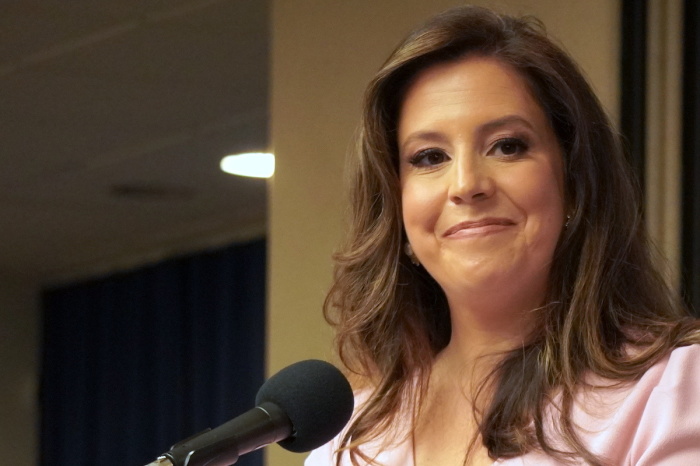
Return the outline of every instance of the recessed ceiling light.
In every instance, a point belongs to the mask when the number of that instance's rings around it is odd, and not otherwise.
[[[269,153],[246,153],[242,154],[230,155],[224,157],[220,163],[221,170],[227,173],[242,176],[262,178],[269,178],[274,174],[275,166],[275,159],[273,154]]]

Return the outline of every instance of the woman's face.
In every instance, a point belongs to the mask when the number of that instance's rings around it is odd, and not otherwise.
[[[419,74],[408,90],[399,114],[398,140],[404,226],[409,240],[420,262],[442,287],[452,305],[455,299],[489,297],[498,300],[513,295],[525,305],[540,306],[547,286],[551,261],[565,218],[562,158],[558,142],[544,112],[517,71],[493,58],[469,57],[458,61],[435,65]]]

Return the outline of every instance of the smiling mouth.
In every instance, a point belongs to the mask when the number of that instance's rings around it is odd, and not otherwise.
[[[513,221],[505,218],[487,218],[481,220],[461,222],[449,228],[443,235],[445,237],[464,237],[485,235],[502,231],[516,224]]]

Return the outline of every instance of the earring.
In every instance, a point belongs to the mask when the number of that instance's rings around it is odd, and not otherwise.
[[[565,230],[568,229],[571,218],[571,215],[567,214],[566,217],[566,221],[564,227]]]
[[[410,243],[406,242],[404,247],[404,251],[410,260],[413,265],[417,266],[421,265],[415,254]]]

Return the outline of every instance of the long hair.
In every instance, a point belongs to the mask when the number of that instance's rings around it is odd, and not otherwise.
[[[371,461],[359,446],[387,434],[401,412],[424,395],[433,359],[449,342],[451,327],[447,301],[441,288],[423,268],[413,266],[401,249],[407,238],[402,225],[396,129],[400,106],[408,87],[417,74],[429,67],[473,55],[494,58],[518,71],[547,115],[563,153],[566,204],[571,217],[557,244],[551,269],[548,296],[536,314],[537,326],[524,347],[504,355],[491,375],[490,396],[486,410],[479,415],[479,435],[492,458],[510,458],[537,448],[564,461],[579,457],[594,465],[605,462],[586,450],[570,420],[573,398],[588,373],[616,382],[635,380],[673,348],[700,341],[698,326],[658,272],[645,231],[638,191],[618,137],[593,91],[572,59],[548,38],[541,24],[532,18],[514,18],[477,7],[455,7],[431,19],[400,44],[367,87],[351,188],[348,238],[335,255],[335,276],[324,307],[326,318],[336,328],[338,353],[346,367],[371,386],[371,395],[348,429],[340,447],[349,451],[353,464]],[[555,442],[546,423],[545,409],[555,394],[560,397]]]

